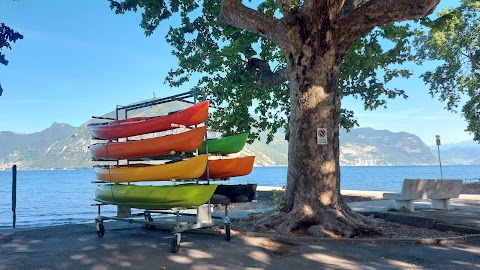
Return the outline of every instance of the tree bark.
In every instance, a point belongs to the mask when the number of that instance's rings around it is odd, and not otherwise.
[[[249,60],[246,66],[246,70],[259,70],[259,83],[263,86],[277,86],[282,84],[287,81],[286,73],[285,69],[281,69],[277,71],[273,72],[270,67],[269,63],[265,60],[260,59],[256,58],[247,59]]]
[[[308,15],[303,17],[300,24],[286,25],[287,40],[291,43],[290,50],[286,51],[288,67],[288,78],[290,85],[290,92],[291,110],[289,128],[289,145],[288,168],[286,192],[286,202],[283,210],[282,219],[273,218],[270,225],[283,234],[289,234],[292,230],[307,229],[311,235],[323,237],[349,237],[366,232],[371,233],[375,231],[375,226],[364,217],[354,212],[342,201],[340,193],[339,136],[340,110],[340,98],[337,90],[339,74],[339,67],[344,53],[339,51],[333,33],[333,28],[329,22],[329,16],[321,17]],[[326,129],[327,139],[326,144],[317,144],[317,128]]]

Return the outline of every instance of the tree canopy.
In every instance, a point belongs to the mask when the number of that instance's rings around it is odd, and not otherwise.
[[[220,12],[221,1],[196,1],[192,0],[162,1],[134,0],[123,1],[109,0],[116,13],[139,10],[143,12],[140,25],[145,31],[146,35],[151,35],[162,22],[169,19],[170,26],[166,39],[173,48],[172,54],[178,57],[178,67],[171,70],[166,79],[170,86],[177,87],[195,78],[197,87],[207,90],[207,97],[220,106],[228,104],[225,109],[216,111],[210,125],[228,134],[246,131],[251,131],[251,139],[257,137],[260,131],[268,131],[268,141],[279,128],[288,129],[288,119],[290,111],[289,89],[285,73],[286,64],[285,57],[278,46],[271,41],[254,33],[216,22]],[[411,53],[410,37],[414,36],[408,24],[398,25],[390,23],[373,30],[356,41],[348,51],[341,66],[341,74],[339,88],[342,96],[352,96],[363,101],[366,110],[373,110],[380,106],[387,107],[387,99],[408,98],[404,90],[388,87],[387,83],[397,77],[408,77],[412,74],[407,69],[397,67],[410,59]],[[257,1],[256,9],[268,16],[279,17],[281,13],[279,6],[275,0]],[[358,125],[353,112],[347,108],[342,108],[341,126],[348,129]],[[291,9],[298,9],[302,3],[296,1]],[[252,118],[250,107],[260,118]]]
[[[170,71],[166,80],[173,86],[179,86],[189,80],[198,78],[197,87],[205,90],[208,97],[215,105],[229,105],[215,112],[212,125],[228,134],[253,129],[252,140],[263,130],[269,131],[269,140],[279,127],[288,128],[288,165],[285,206],[264,225],[285,235],[296,229],[307,229],[309,234],[317,236],[346,237],[379,232],[372,220],[352,211],[340,196],[339,125],[349,128],[356,124],[351,111],[341,107],[341,98],[350,95],[363,100],[366,109],[374,109],[385,104],[387,98],[407,97],[402,89],[389,89],[386,84],[394,77],[411,75],[407,70],[393,68],[393,64],[400,64],[409,59],[409,38],[412,34],[407,25],[395,25],[391,23],[424,17],[433,12],[440,0],[284,0],[244,1],[238,0],[172,1],[130,0],[120,1],[110,0],[111,6],[117,13],[142,10],[141,25],[149,36],[165,19],[178,18],[178,25],[171,26],[166,37],[179,61],[178,67]],[[258,121],[250,116],[250,107],[260,116]],[[325,140],[319,142],[319,133]]]
[[[459,106],[468,124],[467,131],[472,132],[476,141],[480,140],[480,18],[480,2],[476,0],[462,0],[459,7],[441,10],[435,20],[427,19],[422,21],[427,31],[417,30],[414,44],[417,51],[416,60],[419,64],[431,61],[436,67],[432,70],[425,72],[421,77],[429,86],[429,93],[433,96],[437,96],[441,101],[445,101],[447,110],[456,111]]]

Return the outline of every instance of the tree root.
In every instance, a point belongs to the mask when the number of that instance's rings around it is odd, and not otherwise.
[[[370,217],[366,217],[353,211],[347,207],[343,209],[328,209],[322,208],[312,213],[304,210],[298,207],[294,207],[289,213],[281,212],[277,212],[261,222],[267,227],[274,230],[283,235],[287,235],[297,231],[305,231],[310,235],[316,237],[343,238],[350,238],[366,236],[382,236],[382,231],[376,220]]]

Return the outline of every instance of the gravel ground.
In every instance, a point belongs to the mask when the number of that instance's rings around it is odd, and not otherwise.
[[[382,219],[377,219],[378,222],[383,234],[381,237],[402,239],[400,238],[443,238],[448,237],[461,236],[462,234],[456,232],[448,231],[447,232],[407,225],[399,223],[389,222]],[[260,225],[259,220],[271,213],[267,212],[265,213],[253,216],[253,215],[246,219],[232,220],[232,230],[236,231],[240,233],[245,232],[253,232],[276,233],[272,231],[269,231],[264,227]],[[259,191],[257,194],[257,198],[254,202],[234,204],[230,206],[230,210],[243,210],[265,208],[274,209],[276,205],[273,197],[273,193],[268,191]],[[461,194],[480,194],[480,182],[465,183]],[[358,196],[343,196],[343,200],[346,202],[353,202],[374,200],[375,198]],[[295,233],[295,235],[302,236],[306,236],[305,232],[300,231]]]
[[[469,183],[464,183],[463,188],[461,193],[464,194],[480,194],[480,182],[471,182]]]

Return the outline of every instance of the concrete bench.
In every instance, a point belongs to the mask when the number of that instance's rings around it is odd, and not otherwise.
[[[395,207],[398,209],[404,207],[410,211],[414,212],[414,200],[423,199],[431,199],[431,209],[443,209],[450,210],[450,198],[458,198],[462,188],[463,181],[458,179],[404,179],[401,193],[383,193],[383,199],[391,199],[395,200]]]

